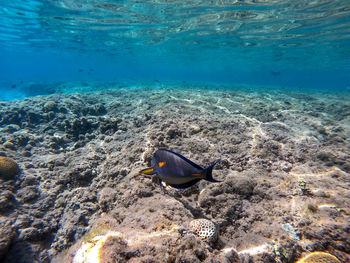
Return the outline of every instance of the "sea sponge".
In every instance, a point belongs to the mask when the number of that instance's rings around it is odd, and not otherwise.
[[[207,241],[214,242],[217,240],[218,236],[217,230],[215,225],[212,221],[205,219],[195,219],[190,222],[190,227],[193,232],[201,239]]]
[[[19,173],[19,169],[17,163],[12,159],[8,157],[0,156],[0,178],[6,179],[10,179]]]
[[[329,253],[316,251],[309,254],[298,261],[297,263],[341,263],[336,257],[330,254]]]

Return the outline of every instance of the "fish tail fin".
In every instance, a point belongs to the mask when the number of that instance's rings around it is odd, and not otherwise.
[[[215,180],[212,175],[212,171],[214,166],[219,160],[216,161],[210,165],[208,167],[204,168],[203,173],[205,176],[205,178],[204,179],[210,182],[220,182],[222,181]]]
[[[151,175],[155,174],[154,168],[150,167],[151,168],[142,169],[144,170],[139,171],[139,173],[147,175]]]

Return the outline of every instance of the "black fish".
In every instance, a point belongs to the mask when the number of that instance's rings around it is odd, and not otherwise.
[[[141,170],[140,173],[144,174],[151,175],[155,174],[160,180],[175,188],[180,189],[184,189],[192,186],[202,179],[206,180],[210,182],[221,182],[216,180],[212,176],[212,170],[217,161],[205,168],[203,168],[195,163],[189,160],[183,156],[170,150],[164,149],[160,149],[155,152],[152,158],[151,163],[151,167]]]

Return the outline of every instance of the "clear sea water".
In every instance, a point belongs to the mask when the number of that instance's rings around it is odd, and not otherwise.
[[[78,81],[88,82],[90,81],[115,82],[133,85],[144,83],[193,83],[207,85],[242,85],[275,86],[294,89],[350,90],[350,0],[185,0],[124,1],[88,0],[0,0],[0,99],[15,99],[47,92],[43,90],[47,83]],[[31,92],[23,93],[23,89],[34,83],[45,83]]]

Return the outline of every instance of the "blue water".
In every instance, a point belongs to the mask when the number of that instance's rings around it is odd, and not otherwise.
[[[268,85],[303,89],[350,90],[350,0],[320,0],[316,1],[296,0],[265,0],[235,1],[228,0],[206,1],[167,1],[163,0],[149,1],[52,0],[46,1],[0,0],[0,99],[13,99],[40,94],[38,90],[32,94],[22,92],[23,88],[34,83],[44,83],[78,81],[111,81],[125,83],[175,82],[235,85]]]

